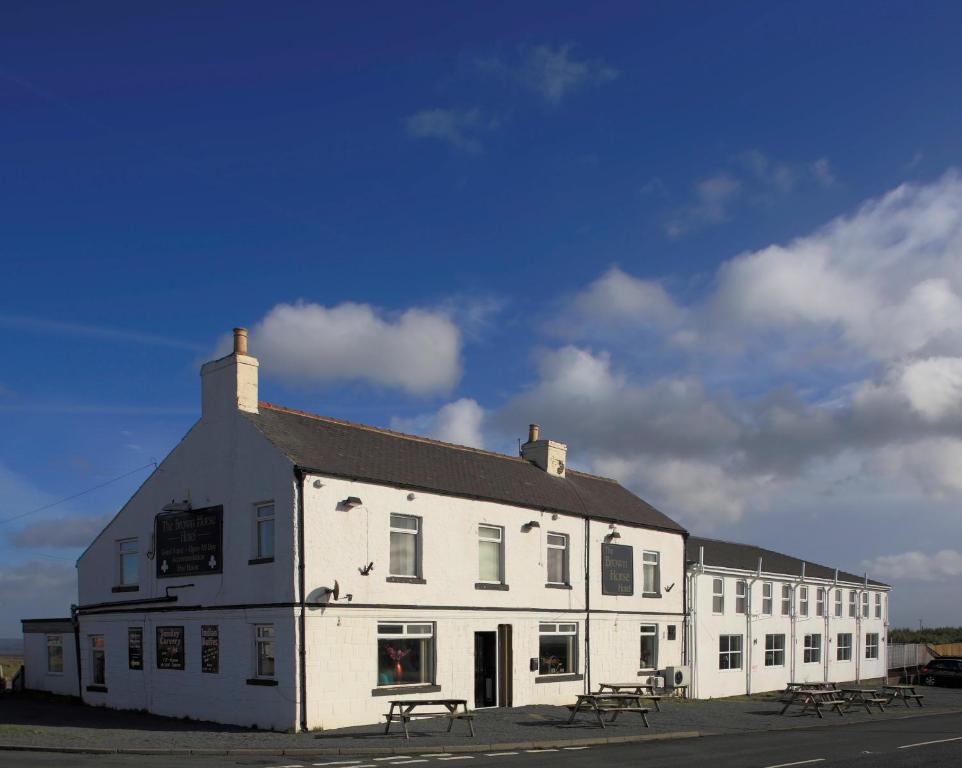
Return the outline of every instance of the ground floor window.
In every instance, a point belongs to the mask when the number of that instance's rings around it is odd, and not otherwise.
[[[275,674],[275,627],[271,624],[257,624],[255,628],[255,676],[261,678],[273,678]]]
[[[47,663],[48,673],[55,674],[63,674],[63,636],[59,634],[55,635],[47,635]]]
[[[785,648],[785,634],[767,634],[765,638],[765,666],[770,667],[777,667],[784,666]]]
[[[836,651],[837,661],[851,661],[852,657],[852,633],[839,633],[837,636],[837,640]]]
[[[658,669],[657,658],[658,626],[653,624],[642,624],[640,628],[640,669]]]
[[[879,633],[867,633],[866,638],[865,659],[879,659]]]
[[[719,638],[719,669],[723,670],[732,669],[742,669],[742,641],[743,639],[741,635],[721,635]]]
[[[105,685],[105,643],[103,635],[90,635],[91,653],[91,682],[96,685]]]
[[[577,672],[577,624],[558,623],[541,623],[539,627],[539,673],[543,675],[548,674],[569,674]]]
[[[821,634],[804,635],[804,646],[803,659],[804,663],[819,663],[821,659]]]
[[[378,623],[377,628],[377,645],[378,685],[424,684],[433,682],[435,635],[434,623]]]

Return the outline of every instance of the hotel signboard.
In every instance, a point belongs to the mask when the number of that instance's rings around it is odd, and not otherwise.
[[[176,578],[223,573],[223,533],[222,529],[223,505],[182,512],[166,513],[156,516],[156,549],[155,558],[157,578]]]
[[[601,571],[602,583],[602,594],[609,595],[629,596],[633,594],[633,551],[631,546],[603,543]]]

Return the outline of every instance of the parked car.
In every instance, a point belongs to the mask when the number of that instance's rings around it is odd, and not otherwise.
[[[920,671],[920,679],[922,683],[929,686],[940,685],[962,685],[962,657],[940,657],[923,666]]]

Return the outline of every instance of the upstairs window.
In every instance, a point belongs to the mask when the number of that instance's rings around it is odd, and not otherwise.
[[[792,607],[792,588],[789,584],[782,585],[781,610],[781,615],[786,616],[790,616]]]
[[[547,582],[551,584],[568,584],[569,577],[568,562],[568,536],[563,534],[547,533]]]
[[[856,590],[849,590],[849,618],[857,618],[858,614],[858,596]]]
[[[137,538],[132,538],[118,541],[118,582],[120,586],[137,586],[139,582],[139,550]]]
[[[479,561],[479,581],[485,583],[503,583],[504,577],[503,546],[503,528],[494,526],[480,525],[478,529]]]
[[[882,593],[875,593],[875,619],[882,619]]]
[[[821,617],[825,617],[825,610],[826,590],[823,588],[818,588],[816,594],[816,616]]]
[[[843,617],[843,603],[842,590],[836,588],[835,592],[834,603],[834,613],[835,617]]]
[[[643,551],[643,593],[646,595],[655,595],[660,594],[660,553],[653,551]]]
[[[712,607],[713,613],[720,614],[724,613],[724,581],[720,578],[713,578],[713,598]]]
[[[259,559],[264,558],[274,558],[274,504],[258,505],[255,509],[255,534],[256,546],[255,557]]]
[[[390,558],[389,571],[391,576],[416,578],[420,576],[420,538],[421,532],[420,519],[416,517],[397,514],[390,514]]]
[[[868,591],[863,591],[862,596],[862,618],[870,618],[870,597]]]
[[[805,586],[801,586],[799,589],[799,612],[802,617],[807,617],[809,613],[809,589]]]
[[[47,635],[47,671],[51,674],[63,674],[63,636],[59,634]]]
[[[658,669],[657,656],[658,632],[658,626],[654,624],[642,624],[640,627],[640,670]]]
[[[773,612],[773,582],[764,582],[762,586],[762,614],[771,616]]]
[[[747,583],[743,580],[736,581],[735,604],[735,612],[738,614],[745,614],[747,611]]]

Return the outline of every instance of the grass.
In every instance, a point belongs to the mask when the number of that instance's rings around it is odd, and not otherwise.
[[[0,668],[2,668],[4,676],[9,680],[16,672],[23,663],[23,656],[0,655]]]

